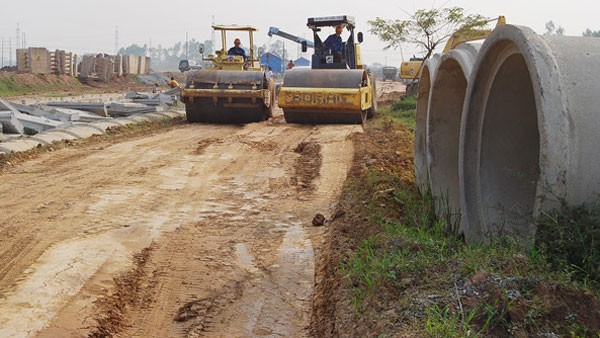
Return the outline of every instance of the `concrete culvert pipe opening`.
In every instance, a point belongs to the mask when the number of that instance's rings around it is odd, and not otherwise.
[[[541,212],[557,208],[561,205],[579,206],[597,201],[600,191],[600,153],[597,148],[600,143],[600,97],[598,93],[600,74],[600,38],[540,36],[527,27],[505,25],[494,30],[482,46],[468,86],[465,107],[463,114],[459,152],[459,181],[463,222],[466,240],[487,240],[499,233],[511,233],[530,237],[535,233],[534,220]]]
[[[461,127],[461,137],[459,166],[460,184],[465,232],[465,237],[469,240],[479,241],[489,239],[501,233],[505,234],[514,233],[527,236],[531,234],[531,224],[536,198],[536,189],[540,174],[539,164],[540,154],[540,135],[538,129],[538,108],[536,104],[536,93],[527,61],[522,52],[521,42],[526,43],[526,39],[520,33],[520,28],[511,25],[508,30],[508,35],[515,34],[515,41],[494,35],[502,35],[503,29],[498,29],[486,40],[476,64],[468,87],[464,115]]]
[[[437,68],[435,80],[430,97],[429,108],[427,134],[428,167],[431,190],[436,199],[436,210],[439,217],[450,217],[451,222],[456,225],[460,225],[460,196],[458,167],[460,132],[461,120],[467,87],[467,84],[480,44],[461,44],[458,48],[445,55],[443,55]]]
[[[513,54],[501,62],[486,98],[483,128],[481,134],[480,185],[484,220],[493,227],[484,230],[492,233],[506,231],[529,235],[531,230],[527,227],[532,220],[533,211],[536,194],[536,187],[539,176],[539,148],[540,142],[537,121],[537,111],[530,74],[522,54]]]
[[[426,60],[423,66],[419,82],[418,94],[416,112],[415,141],[415,174],[418,187],[423,194],[429,185],[428,161],[427,156],[427,129],[428,111],[431,88],[435,78],[435,70],[439,59],[439,55],[435,55],[430,59]]]

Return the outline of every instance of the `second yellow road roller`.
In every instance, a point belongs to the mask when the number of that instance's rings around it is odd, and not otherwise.
[[[308,18],[307,26],[313,31],[314,39],[314,53],[312,57],[312,65],[310,69],[291,69],[286,72],[279,93],[278,104],[283,110],[286,122],[291,123],[317,124],[340,123],[362,123],[376,112],[376,94],[374,77],[365,68],[360,57],[360,44],[363,40],[363,34],[359,32],[355,43],[355,19],[349,15],[318,17]],[[331,27],[337,31],[323,41],[319,35],[323,27]],[[307,51],[307,44],[302,42],[302,51]],[[342,35],[348,36],[342,39]]]

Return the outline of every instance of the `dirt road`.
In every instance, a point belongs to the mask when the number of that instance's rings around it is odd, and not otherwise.
[[[119,337],[197,337],[306,336],[310,315],[310,302],[314,281],[314,256],[322,242],[323,227],[312,227],[311,220],[316,213],[331,214],[352,159],[353,147],[348,135],[361,131],[361,126],[301,126],[266,122],[242,126],[180,125],[171,130],[114,144],[103,142],[52,152],[13,167],[0,177],[0,337],[75,337],[113,334]]]

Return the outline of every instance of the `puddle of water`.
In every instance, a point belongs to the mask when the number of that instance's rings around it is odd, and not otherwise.
[[[88,212],[97,213],[102,212],[116,205],[122,204],[126,202],[130,199],[134,199],[135,198],[143,193],[140,189],[134,188],[125,188],[121,189],[115,189],[102,195],[97,202],[93,204],[88,207]]]
[[[184,189],[186,185],[189,178],[189,174],[198,160],[193,158],[190,156],[183,156],[183,159],[178,165],[164,168],[159,171],[159,175],[166,179],[159,185],[158,184],[157,188],[165,190],[179,190]]]
[[[314,268],[314,253],[312,244],[305,231],[303,228],[302,223],[297,221],[291,223],[288,227],[283,239],[282,243],[279,248],[279,264],[285,266],[294,267],[294,271],[307,276],[306,270],[303,268],[298,268],[299,265],[308,268],[312,271]],[[311,271],[307,275],[312,275]]]
[[[235,252],[237,259],[237,264],[251,273],[256,273],[260,271],[255,265],[253,261],[253,256],[249,252],[245,244],[243,243],[237,243],[235,246]]]

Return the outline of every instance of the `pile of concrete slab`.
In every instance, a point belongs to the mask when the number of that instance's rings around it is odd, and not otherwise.
[[[33,143],[45,145],[50,143],[58,136],[56,132],[61,131],[60,135],[73,128],[84,129],[97,132],[98,128],[90,129],[90,125],[102,124],[106,128],[115,124],[110,122],[122,117],[148,116],[148,118],[170,115],[169,108],[177,103],[177,98],[180,88],[175,88],[168,91],[157,93],[131,92],[126,94],[124,99],[107,102],[70,102],[64,101],[33,104],[28,105],[24,104],[12,103],[0,98],[0,152],[8,153],[22,150],[20,145],[15,148],[6,145],[15,140],[19,140],[29,134],[26,148]],[[53,131],[52,137],[46,136],[39,138],[42,133],[46,134]],[[79,134],[88,137],[87,133]]]
[[[156,121],[166,119],[180,118],[184,116],[186,112],[180,111],[166,111],[164,112],[158,112],[134,115],[126,117],[108,118],[99,121],[88,123],[81,123],[75,122],[69,127],[50,129],[33,136],[22,136],[18,138],[11,138],[0,142],[0,154],[9,154],[15,152],[24,152],[42,146],[48,146],[55,142],[87,138],[96,135],[106,134],[107,128],[125,126],[132,124],[137,124],[149,121]]]
[[[150,71],[150,57],[131,55],[109,55],[105,54],[89,55],[84,55],[79,66],[77,55],[63,50],[50,51],[46,48],[40,47],[31,47],[24,49],[17,49],[17,70],[20,72],[38,74],[50,74],[67,75],[78,77],[84,81],[92,81],[97,80],[105,82],[109,82],[114,77],[129,75],[148,74]]]
[[[150,71],[150,58],[148,57],[132,55],[115,55],[99,54],[97,55],[87,55],[83,56],[79,74],[79,78],[84,81],[90,81],[97,80],[105,82],[109,82],[114,77],[120,77],[126,75],[148,74]]]

